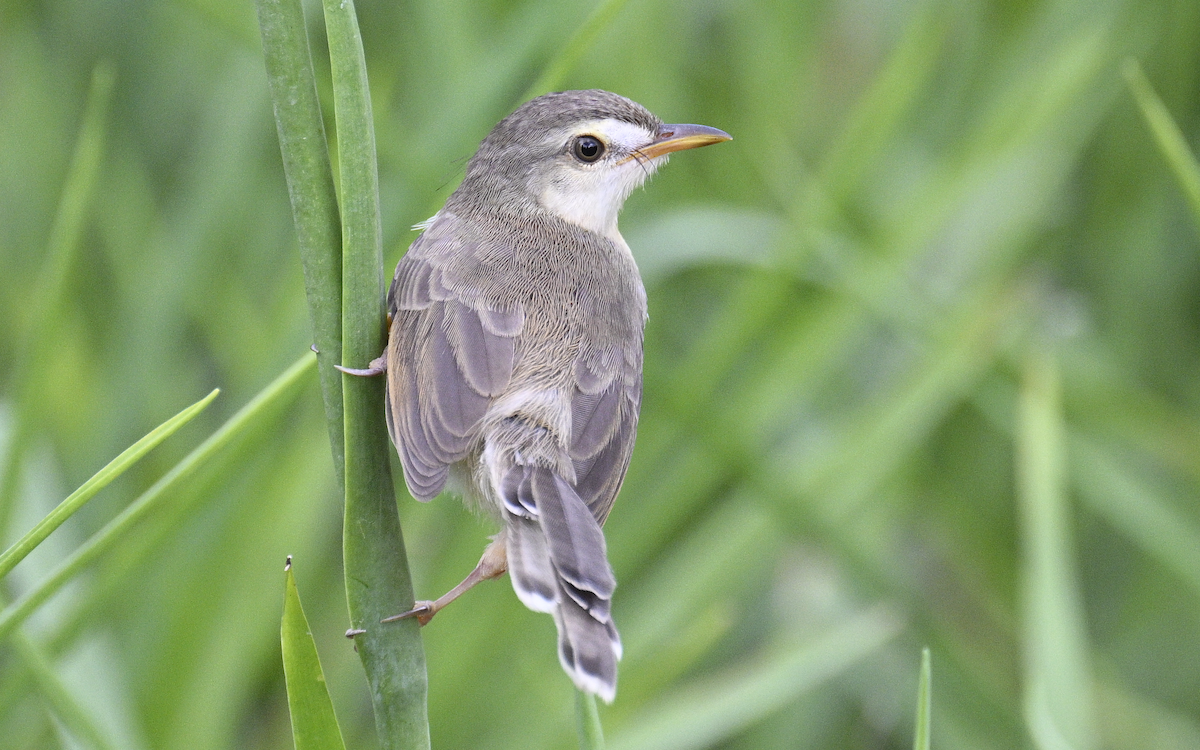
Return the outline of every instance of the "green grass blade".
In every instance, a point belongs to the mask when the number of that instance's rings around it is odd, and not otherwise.
[[[51,571],[45,578],[0,612],[0,640],[5,638],[39,606],[98,557],[110,549],[144,518],[159,509],[174,487],[192,474],[272,407],[294,395],[315,363],[313,354],[306,354],[258,394],[219,429],[120,513]]]
[[[94,68],[85,112],[48,241],[47,258],[33,298],[34,307],[29,328],[24,332],[7,385],[17,406],[14,424],[0,463],[0,536],[5,536],[20,475],[21,458],[28,432],[34,378],[50,357],[51,348],[49,338],[55,320],[60,314],[69,274],[77,250],[104,153],[105,121],[115,77],[110,65],[103,63]]]
[[[344,472],[343,415],[341,374],[334,366],[341,363],[341,297],[342,291],[341,226],[323,119],[317,92],[301,0],[257,0],[258,15],[279,140],[302,263],[314,344],[317,349],[320,380],[335,469],[340,483]]]
[[[1188,201],[1198,228],[1200,228],[1200,164],[1190,149],[1181,130],[1149,82],[1137,61],[1131,58],[1126,60],[1122,67],[1123,74],[1152,133],[1159,149],[1176,178]]]
[[[89,479],[48,514],[20,539],[0,555],[0,579],[5,576],[49,535],[101,490],[160,443],[205,409],[217,396],[219,389],[214,389],[209,395],[178,413],[124,451]]]
[[[931,670],[931,653],[929,648],[925,647],[922,652],[918,691],[913,750],[930,750],[931,746],[932,685]]]
[[[1116,674],[1101,674],[1097,681],[1097,706],[1106,746],[1123,750],[1194,750],[1200,746],[1200,724],[1192,712],[1162,702],[1154,697],[1135,690]]]
[[[1080,487],[1081,499],[1087,506],[1191,587],[1194,595],[1200,596],[1200,528],[1152,488],[1152,484],[1134,470],[1113,451],[1085,438],[1077,438],[1073,443],[1072,462],[1080,468],[1073,482]]]
[[[426,748],[430,743],[426,702],[427,686],[424,652],[418,625],[414,619],[382,626],[382,618],[410,609],[414,598],[389,465],[391,447],[384,423],[384,379],[345,376],[343,386],[345,429],[345,511],[343,541],[345,585],[352,628],[365,631],[355,640],[371,689],[377,731],[382,748]],[[333,79],[341,193],[343,244],[343,365],[362,368],[383,351],[384,343],[382,248],[376,155],[366,68],[354,5],[350,0],[325,0],[324,6]]]
[[[1069,509],[1066,496],[1066,462],[1063,418],[1057,365],[1048,354],[1032,355],[1025,369],[1019,403],[1017,442],[1018,499],[1022,545],[1022,583],[1025,678],[1023,687],[1026,724],[1036,746],[1044,750],[1091,750],[1097,746],[1091,703],[1092,684],[1082,599],[1073,558]]]
[[[77,701],[69,688],[58,675],[44,652],[23,633],[17,633],[12,640],[14,650],[29,673],[35,688],[45,702],[47,707],[74,739],[90,750],[116,750],[119,746],[108,737],[105,731],[100,728],[89,713]]]
[[[605,744],[595,696],[591,694],[576,690],[575,702],[577,731],[581,750],[603,750]]]
[[[883,609],[873,609],[841,623],[820,636],[797,647],[766,655],[748,668],[736,670],[704,683],[693,683],[658,705],[650,707],[646,716],[634,724],[635,728],[614,738],[609,746],[623,750],[685,750],[711,747],[764,718],[798,696],[845,671],[882,646],[899,632],[901,625],[893,614]]]
[[[821,179],[831,198],[840,202],[860,181],[867,166],[875,162],[879,150],[894,140],[896,128],[917,103],[930,80],[950,26],[945,9],[940,1],[930,0],[920,5],[885,64],[855,106],[850,118],[822,163]]]
[[[592,45],[603,30],[608,27],[628,2],[628,0],[603,0],[549,63],[545,65],[541,74],[525,93],[521,101],[525,101],[559,88],[568,74]]]
[[[316,647],[302,605],[292,569],[292,560],[289,555],[285,571],[286,580],[284,604],[281,625],[281,647],[295,750],[344,750],[345,745],[328,690]]]

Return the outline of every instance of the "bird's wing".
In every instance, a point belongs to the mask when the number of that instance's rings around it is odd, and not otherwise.
[[[633,449],[640,406],[642,386],[641,364],[642,352],[639,338],[611,348],[585,348],[575,363],[575,387],[572,403],[572,435],[569,451],[576,473],[575,490],[600,523],[604,523],[623,481]]]
[[[503,310],[488,309],[477,296],[449,286],[435,259],[446,256],[433,243],[457,241],[452,233],[428,232],[418,239],[399,264],[389,294],[389,309],[393,317],[387,352],[388,428],[400,456],[409,490],[418,500],[430,500],[442,490],[448,477],[448,466],[466,457],[476,436],[477,425],[491,402],[509,385],[515,361],[517,339],[524,325],[524,313],[518,308]]]

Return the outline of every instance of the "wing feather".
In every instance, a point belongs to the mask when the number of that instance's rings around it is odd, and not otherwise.
[[[585,364],[582,358],[575,363],[576,387],[572,401],[572,434],[569,452],[576,473],[575,490],[601,525],[605,521],[623,481],[634,446],[641,397],[640,346],[634,356],[620,356],[613,353],[606,357],[593,355]]]
[[[460,303],[449,301],[444,304],[449,319],[446,328],[450,344],[453,348],[454,360],[474,393],[487,397],[494,397],[503,393],[509,382],[513,369],[515,350],[515,342],[512,335],[501,335],[488,331],[484,325],[480,312]]]
[[[389,309],[393,315],[388,347],[388,427],[404,468],[406,482],[414,497],[427,501],[441,492],[449,476],[448,467],[466,457],[478,437],[479,424],[493,400],[508,387],[516,361],[516,341],[524,325],[524,312],[519,308],[492,311],[480,303],[481,294],[458,283],[451,283],[436,261],[440,254],[430,243],[453,241],[449,234],[422,235],[399,264],[389,293]]]

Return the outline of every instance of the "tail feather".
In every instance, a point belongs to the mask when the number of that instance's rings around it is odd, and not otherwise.
[[[548,468],[534,467],[532,479],[532,487],[539,520],[548,541],[551,558],[561,577],[578,589],[592,593],[600,600],[610,600],[615,588],[615,580],[607,559],[605,541],[598,522],[570,485]]]
[[[616,583],[606,556],[605,541],[598,522],[571,486],[546,467],[513,466],[501,482],[506,523],[508,566],[516,594],[532,610],[553,613],[558,631],[558,652],[563,668],[581,690],[596,694],[610,703],[615,696],[618,662],[622,651],[620,639],[611,618],[611,599]]]
[[[554,615],[558,633],[558,650],[560,662],[564,669],[581,690],[597,695],[610,704],[615,697],[617,676],[617,663],[621,655],[621,642],[612,621],[599,622],[567,595],[563,595]]]
[[[559,591],[558,580],[550,560],[545,539],[537,520],[507,514],[506,535],[508,568],[517,597],[530,609],[539,612],[553,612],[558,608]]]

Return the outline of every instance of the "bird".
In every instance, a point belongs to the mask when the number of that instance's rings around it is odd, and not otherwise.
[[[633,100],[600,89],[552,92],[524,103],[491,130],[467,165],[462,182],[433,217],[415,227],[422,231],[399,262],[386,299],[390,321],[385,355],[357,374],[386,373],[386,423],[412,497],[426,502],[448,489],[500,525],[475,569],[449,593],[384,621],[415,617],[423,626],[441,609],[478,582],[509,572],[516,595],[528,609],[552,615],[557,627],[559,661],[578,689],[613,702],[622,647],[610,606],[616,585],[602,530],[630,464],[642,397],[643,341],[648,302],[633,254],[617,228],[624,200],[676,151],[732,140],[726,132],[702,125],[667,124]]]

